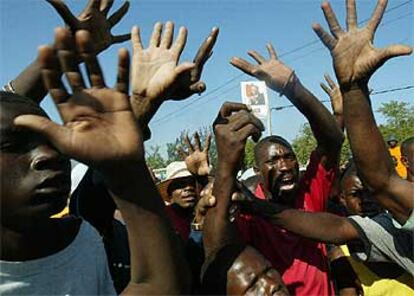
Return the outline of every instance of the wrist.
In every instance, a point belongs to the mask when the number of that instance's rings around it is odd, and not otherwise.
[[[292,71],[289,77],[283,86],[279,94],[279,96],[283,96],[284,95],[288,97],[290,97],[294,94],[296,86],[300,85],[300,82],[294,71]]]
[[[361,91],[368,94],[369,93],[367,81],[350,81],[352,82],[344,83],[340,83],[340,89],[342,93],[348,92],[356,90]]]

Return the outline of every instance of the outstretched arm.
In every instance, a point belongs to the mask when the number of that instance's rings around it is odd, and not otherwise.
[[[364,180],[373,192],[375,196],[382,206],[389,210],[400,223],[405,223],[414,205],[414,184],[400,178],[396,174],[388,152],[382,137],[376,125],[370,103],[368,88],[368,82],[372,74],[388,60],[393,57],[410,54],[412,50],[409,46],[393,45],[380,49],[375,48],[372,43],[376,29],[380,22],[387,4],[387,0],[379,0],[371,19],[365,27],[357,28],[355,0],[347,0],[347,32],[340,27],[328,2],[323,3],[322,7],[331,31],[332,36],[323,30],[319,24],[314,25],[314,29],[323,42],[327,46],[331,53],[336,74],[344,99],[345,124],[348,134],[351,147],[358,170]]]
[[[122,18],[128,10],[129,6],[128,0],[113,14],[107,18],[108,13],[113,4],[114,0],[90,0],[85,8],[78,17],[74,16],[66,5],[62,0],[46,0],[57,12],[73,32],[83,29],[89,31],[93,41],[95,53],[99,53],[113,44],[125,41],[131,38],[129,34],[113,36],[110,31]],[[35,60],[18,75],[15,79],[11,81],[11,89],[8,91],[13,91],[23,96],[30,98],[39,103],[40,103],[47,93],[42,81],[41,72],[42,65],[40,61]]]
[[[243,198],[243,200],[239,200],[241,210],[255,215],[259,215],[269,219],[273,223],[301,236],[317,241],[326,243],[341,244],[346,243],[359,238],[358,230],[349,222],[347,218],[341,217],[333,214],[320,212],[307,212],[288,208],[278,204],[257,199],[249,199]]]
[[[343,135],[334,118],[321,102],[307,89],[301,84],[294,71],[282,63],[277,57],[277,55],[272,45],[268,43],[267,47],[270,57],[268,60],[255,51],[249,51],[248,54],[257,61],[258,65],[254,65],[241,58],[236,57],[231,60],[231,64],[247,74],[258,78],[265,81],[268,86],[281,94],[284,94],[308,120],[318,144],[318,149],[322,156],[322,164],[329,168],[337,165],[340,150],[343,140]]]
[[[90,34],[83,30],[77,32],[75,41],[69,31],[61,28],[56,30],[56,40],[60,45],[56,55],[52,47],[47,46],[40,48],[39,59],[42,63],[42,73],[44,82],[62,117],[64,125],[59,125],[46,118],[32,115],[23,115],[15,119],[15,125],[32,129],[46,136],[54,146],[64,154],[84,163],[101,173],[107,186],[126,222],[131,256],[131,280],[124,293],[133,294],[179,294],[188,292],[188,270],[181,249],[164,211],[164,205],[145,163],[142,134],[136,124],[127,94],[128,90],[124,88],[129,78],[128,51],[122,48],[119,53],[119,67],[123,68],[118,74],[118,83],[114,89],[108,88],[105,84],[101,69],[94,52]],[[77,64],[79,56],[85,62],[91,87],[87,87]],[[60,66],[67,78],[73,94],[68,93],[60,79],[59,70]]]

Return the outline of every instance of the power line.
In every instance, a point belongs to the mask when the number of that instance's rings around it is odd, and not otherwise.
[[[242,73],[237,75],[218,86],[209,92],[194,99],[185,105],[177,109],[170,112],[164,116],[152,122],[154,123],[152,124],[159,125],[165,121],[178,114],[183,112],[189,107],[203,99],[213,95],[221,89],[233,82],[246,75],[247,74]],[[319,38],[315,40],[311,41],[282,54],[278,55],[280,59],[280,57],[284,57],[311,46],[320,42]],[[408,4],[414,1],[414,0],[409,0],[395,6],[391,7],[384,12],[384,15],[390,12]],[[398,20],[400,20],[412,14],[411,11],[410,13],[402,15],[385,23],[382,23],[381,26],[387,25]],[[299,57],[296,59],[302,58],[314,52],[325,48],[321,47],[311,51],[306,54]],[[370,17],[358,22],[358,25],[364,24],[365,22],[369,21],[371,17]],[[237,84],[224,92],[226,93],[235,88],[239,86]],[[225,93],[220,93],[221,95]]]
[[[402,87],[401,87],[383,90],[375,91],[373,91],[369,94],[372,95],[376,95],[381,94],[394,92],[404,90],[413,89],[414,87],[414,85],[410,85]],[[273,107],[272,106],[271,110],[278,111],[280,111],[284,109],[289,108],[296,107],[292,104],[287,104],[289,105],[285,105]],[[330,100],[322,100],[319,102],[326,103],[330,102]]]

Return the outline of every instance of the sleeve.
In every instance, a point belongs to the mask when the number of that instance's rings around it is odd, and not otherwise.
[[[414,264],[413,259],[414,255],[413,244],[413,233],[397,229],[393,226],[392,221],[388,214],[382,214],[371,219],[366,217],[354,216],[349,217],[350,221],[358,231],[364,248],[354,248],[350,243],[350,251],[352,256],[360,260],[372,262],[392,262],[399,265],[411,274],[414,274]]]
[[[310,160],[306,170],[300,181],[300,193],[303,197],[302,201],[303,209],[307,211],[316,212],[325,211],[330,193],[337,174],[337,168],[325,169],[321,162],[321,155],[317,151],[313,151],[310,157]],[[302,200],[298,199],[299,203]],[[301,209],[301,206],[297,207]]]

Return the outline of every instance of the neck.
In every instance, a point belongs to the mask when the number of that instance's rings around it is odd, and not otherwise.
[[[0,260],[13,261],[24,261],[36,259],[48,256],[62,249],[72,242],[77,233],[69,230],[72,228],[67,228],[68,224],[66,223],[62,223],[63,219],[48,219],[42,222],[30,223],[37,226],[22,230],[17,230],[13,228],[2,225],[1,228],[1,245]]]

